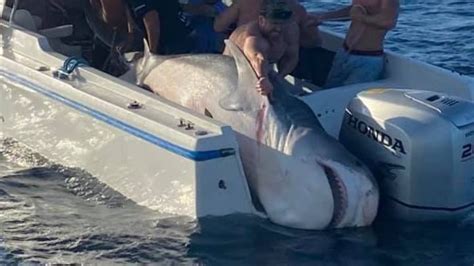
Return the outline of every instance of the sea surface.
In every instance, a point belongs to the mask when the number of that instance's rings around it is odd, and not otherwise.
[[[4,140],[0,144],[0,264],[37,263],[83,263],[90,264],[145,263],[229,265],[411,265],[474,265],[474,214],[454,223],[413,223],[396,221],[388,219],[378,219],[373,226],[365,228],[322,231],[293,230],[281,227],[259,218],[244,216],[232,216],[221,218],[210,218],[199,222],[183,217],[163,219],[159,213],[138,206],[100,183],[88,174],[76,169],[67,169],[46,160],[39,155]],[[436,0],[401,0],[402,8],[397,28],[390,33],[387,40],[387,48],[405,55],[474,77],[474,1]],[[303,1],[309,10],[327,10],[340,7],[349,1]],[[327,26],[339,32],[344,32],[348,24],[328,22]]]

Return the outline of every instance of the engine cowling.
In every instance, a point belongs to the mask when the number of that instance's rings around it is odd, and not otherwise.
[[[407,220],[431,220],[450,219],[462,216],[474,209],[474,103],[458,98],[435,92],[394,89],[373,89],[360,93],[351,101],[346,110],[340,134],[340,141],[353,153],[368,165],[375,175],[381,188],[382,205],[380,211]]]

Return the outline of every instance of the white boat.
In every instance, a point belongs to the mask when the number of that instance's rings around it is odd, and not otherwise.
[[[140,88],[87,66],[77,67],[69,77],[62,79],[55,75],[55,70],[62,66],[67,57],[51,48],[50,41],[55,35],[47,37],[5,20],[0,20],[0,35],[2,42],[0,49],[0,139],[13,139],[52,160],[66,166],[82,168],[107,185],[137,203],[170,215],[182,215],[194,217],[217,216],[239,213],[264,215],[254,207],[238,153],[239,148],[232,130],[229,126],[177,105]],[[404,90],[373,90],[360,94],[368,89],[381,88],[394,88],[410,90],[424,90],[423,99],[405,115],[416,120],[430,103],[422,100],[437,95],[440,100],[456,97],[465,100],[465,110],[459,113],[466,119],[460,128],[469,130],[455,150],[467,151],[466,145],[474,145],[474,134],[470,134],[474,119],[471,106],[474,99],[474,79],[387,51],[384,78],[378,81],[324,90],[289,77],[290,81],[303,85],[304,89],[313,92],[302,98],[313,110],[328,133],[338,138],[340,133],[344,143],[357,154],[357,149],[366,154],[374,151],[379,157],[388,156],[384,152],[398,156],[395,149],[384,144],[383,134],[389,127],[391,116],[403,115],[394,107],[406,104],[407,99],[420,99]],[[424,146],[411,145],[419,140],[404,136],[404,148],[417,155],[410,156],[403,173],[397,175],[407,177],[396,184],[381,180],[381,185],[390,197],[388,209],[397,216],[413,220],[447,218],[463,215],[474,207],[474,180],[470,173],[474,172],[474,156],[465,157],[462,165],[458,165],[447,150],[446,158],[437,153],[438,162],[445,160],[448,183],[425,179],[423,169],[415,173],[407,171],[423,152]],[[381,139],[367,135],[367,144],[359,137],[371,128],[366,124],[365,131],[352,133],[344,121],[358,114],[370,117],[369,111],[374,113],[372,131],[380,132]],[[342,36],[323,29],[323,48],[335,52],[342,44]],[[405,133],[402,125],[395,124],[393,135]],[[431,120],[447,118],[439,107],[438,116],[432,114]],[[447,134],[440,141],[452,142]],[[376,97],[391,94],[388,100]],[[361,103],[366,104],[364,111],[360,111]],[[374,158],[366,155],[368,163]],[[419,127],[432,125],[427,122]]]

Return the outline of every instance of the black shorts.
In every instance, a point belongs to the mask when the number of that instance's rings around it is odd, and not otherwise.
[[[149,12],[154,10],[158,12],[160,19],[160,49],[159,53],[165,54],[189,53],[193,48],[193,43],[191,38],[189,37],[192,30],[188,26],[189,23],[183,20],[182,12],[177,0],[126,0],[132,12],[135,21],[141,28],[144,31],[143,17]]]

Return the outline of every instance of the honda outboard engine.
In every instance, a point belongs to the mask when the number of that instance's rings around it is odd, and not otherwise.
[[[347,107],[340,135],[340,141],[353,153],[366,163],[375,175],[381,188],[382,206],[380,211],[406,220],[439,220],[459,217],[474,209],[474,103],[458,98],[435,92],[393,89],[372,89],[358,94]]]

